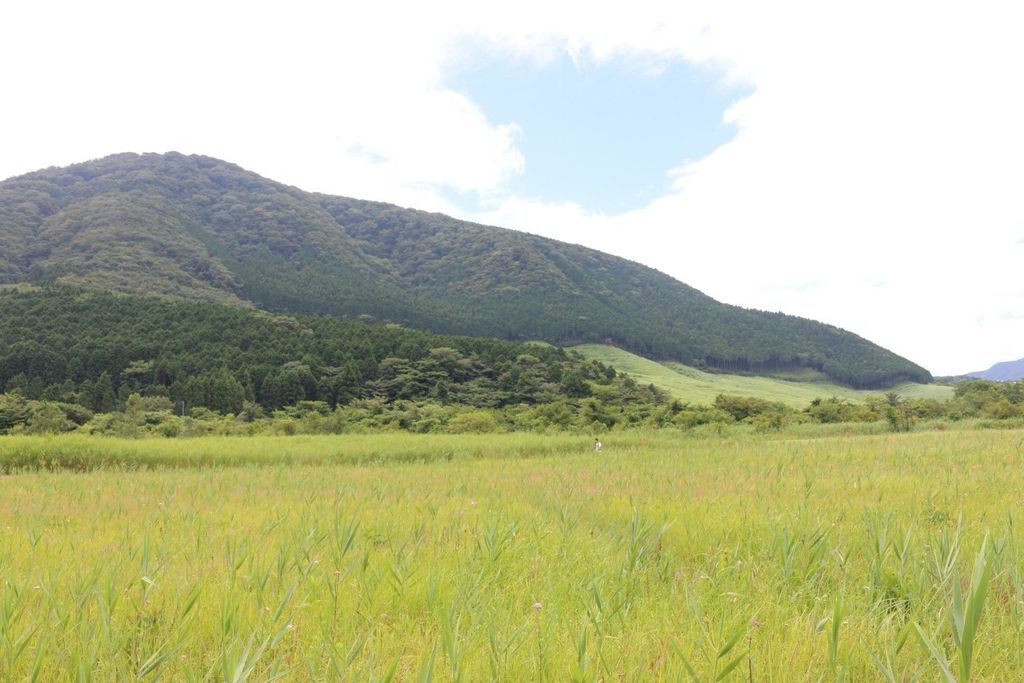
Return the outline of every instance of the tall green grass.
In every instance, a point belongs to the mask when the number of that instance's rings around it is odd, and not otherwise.
[[[593,448],[592,436],[573,433],[542,434],[525,432],[457,435],[389,432],[374,434],[272,436],[208,436],[172,439],[153,437],[136,439],[82,434],[0,436],[0,474],[44,470],[67,470],[83,472],[98,469],[135,470],[284,465],[309,466],[420,463],[482,459],[518,459],[589,453]],[[676,430],[616,431],[601,435],[606,444],[610,438],[619,453],[649,453],[676,452],[692,441],[780,441],[813,440],[830,437],[887,436],[890,429],[883,423],[794,424],[776,432],[763,433],[753,425],[706,425],[683,431]],[[927,430],[965,432],[985,425],[983,421],[921,423],[918,434],[929,434]]]
[[[195,449],[185,462],[204,466],[127,471],[122,462],[85,472],[30,470],[0,477],[0,681],[534,680],[915,681],[1011,681],[1024,679],[1024,555],[1016,532],[1024,480],[1020,431],[963,432],[772,439],[610,434],[600,455],[582,437],[354,437],[317,439],[101,442],[120,449]],[[410,456],[388,459],[391,447]]]
[[[546,435],[527,433],[471,435],[425,435],[402,433],[384,433],[369,435],[259,436],[222,437],[210,436],[187,439],[146,438],[131,439],[74,434],[46,436],[0,436],[0,472],[13,472],[38,469],[86,471],[104,468],[144,469],[260,465],[313,465],[428,462],[488,458],[532,458],[572,452],[582,453],[592,448],[592,442],[585,436],[568,434]]]

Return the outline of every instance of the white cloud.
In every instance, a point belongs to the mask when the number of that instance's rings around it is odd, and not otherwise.
[[[815,317],[853,330],[941,373],[961,372],[1024,355],[1019,241],[1024,220],[1024,92],[1017,86],[1024,47],[1018,36],[1022,10],[1012,3],[679,3],[641,2],[605,11],[592,3],[528,1],[496,7],[476,2],[330,4],[326,3],[177,3],[162,9],[136,3],[7,3],[0,19],[10,30],[0,48],[5,71],[5,105],[0,111],[0,177],[124,150],[197,152],[229,159],[268,176],[311,189],[457,213],[440,189],[474,193],[488,208],[470,217],[579,242],[652,265],[727,302]],[[529,163],[516,148],[516,127],[491,121],[473,102],[445,86],[446,71],[492,54],[542,63],[566,52],[581,60],[631,59],[648,66],[679,58],[716,70],[724,80],[750,85],[753,93],[726,113],[738,136],[706,158],[674,170],[674,191],[640,210],[606,217],[576,205],[512,196],[505,188]]]
[[[652,265],[727,302],[809,316],[849,328],[942,373],[960,372],[1023,354],[1021,322],[1001,313],[1021,309],[1020,248],[1014,248],[1024,211],[1020,187],[1024,186],[1024,95],[1014,84],[1024,51],[1012,27],[1021,25],[1011,5],[973,5],[969,13],[949,5],[856,4],[839,11],[833,4],[793,5],[787,12],[761,2],[750,12],[695,13],[661,25],[649,40],[638,34],[622,45],[595,31],[593,53],[604,56],[627,52],[631,43],[727,68],[731,78],[747,81],[755,91],[727,113],[739,135],[707,158],[677,170],[675,192],[641,210],[614,217],[596,217],[554,206],[547,219],[542,203],[529,208],[518,198],[486,214],[492,220],[603,248]],[[687,28],[705,26],[698,40],[686,44]],[[577,50],[581,41],[566,31]]]
[[[292,3],[285,12],[278,3],[175,3],[173,12],[161,12],[132,3],[40,3],[18,3],[5,9],[5,25],[19,27],[0,47],[0,58],[13,78],[5,87],[10,103],[0,112],[4,154],[0,158],[0,177],[123,151],[179,151],[214,155],[303,188],[400,202],[434,209],[451,208],[432,191],[441,186],[463,191],[491,193],[523,168],[523,158],[515,147],[516,127],[491,125],[477,105],[443,86],[441,69],[452,33],[441,17],[425,9],[380,6],[363,8],[331,3]]]

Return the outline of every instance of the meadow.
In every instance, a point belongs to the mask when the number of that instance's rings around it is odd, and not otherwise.
[[[592,452],[592,438],[575,435],[409,435],[124,440],[86,436],[0,437],[0,627],[0,681],[248,680],[441,681],[716,681],[999,681],[1024,680],[1024,554],[1016,527],[1024,489],[1024,439],[1020,430],[917,432],[908,434],[756,435],[738,431],[684,433],[609,433],[600,454]]]
[[[675,398],[692,403],[711,404],[719,394],[751,396],[770,401],[777,401],[798,409],[803,408],[814,399],[832,397],[858,402],[870,395],[885,392],[859,390],[828,382],[810,370],[788,377],[775,377],[708,372],[676,362],[660,363],[612,346],[593,344],[572,347],[586,358],[600,361],[627,373],[642,384],[652,383],[663,389]],[[903,383],[884,391],[894,391],[906,399],[933,399],[941,401],[952,399],[954,393],[953,386],[934,384]]]

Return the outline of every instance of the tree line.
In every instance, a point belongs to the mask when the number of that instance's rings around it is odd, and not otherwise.
[[[305,403],[316,403],[330,410],[361,400],[416,401],[489,410],[569,401],[577,411],[583,398],[609,406],[627,401],[656,404],[667,398],[652,387],[640,388],[610,367],[549,345],[431,334],[390,325],[374,325],[323,316],[280,316],[237,307],[103,294],[57,287],[0,293],[0,388],[25,400],[78,406],[94,414],[124,410],[130,397],[162,399],[181,414],[199,408],[223,414],[237,414],[245,411],[267,413]]]
[[[281,316],[239,307],[107,294],[56,286],[44,288],[15,288],[0,293],[0,430],[64,431],[83,428],[112,433],[181,433],[214,429],[295,429],[336,431],[392,428],[418,431],[512,429],[609,429],[621,427],[698,427],[702,425],[749,423],[760,429],[777,429],[790,424],[886,421],[900,431],[921,420],[979,418],[1002,420],[1024,417],[1024,383],[961,382],[951,401],[905,400],[893,394],[875,396],[862,403],[822,397],[801,410],[757,398],[722,395],[712,405],[695,405],[672,399],[656,387],[640,385],[611,367],[546,344],[432,334],[386,324],[370,324],[324,316]],[[225,416],[245,427],[210,426]]]

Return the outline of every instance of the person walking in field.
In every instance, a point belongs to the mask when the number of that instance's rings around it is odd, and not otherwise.
[[[603,445],[599,438],[595,438],[595,445],[594,449],[596,453],[600,453],[602,451]]]

